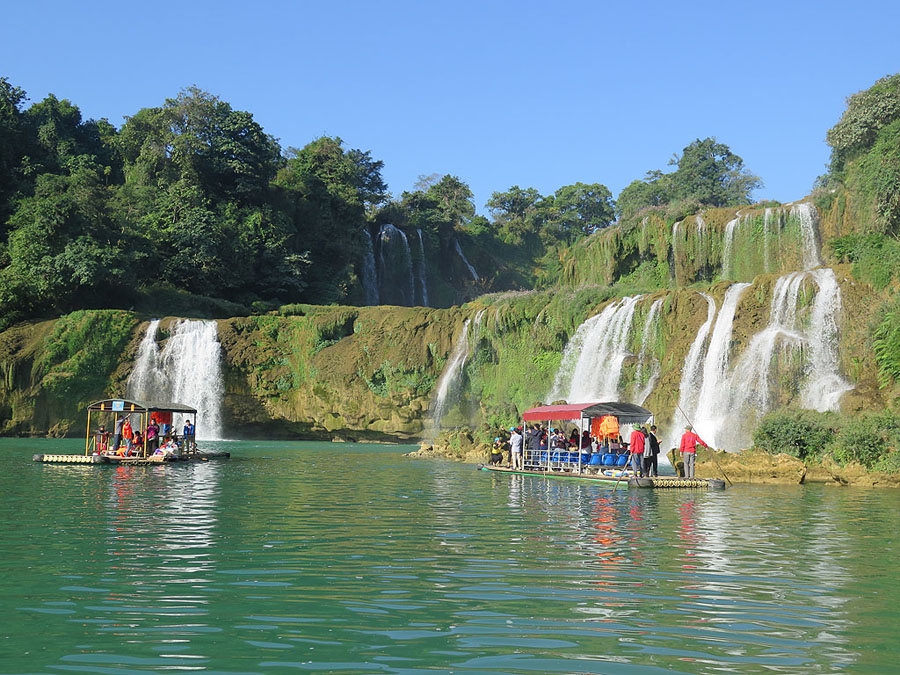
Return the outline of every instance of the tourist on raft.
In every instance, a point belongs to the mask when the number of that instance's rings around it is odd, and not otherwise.
[[[645,439],[643,431],[638,424],[633,426],[629,441],[629,447],[632,469],[636,476],[643,477],[643,460],[645,444]]]
[[[703,441],[693,430],[691,425],[687,425],[681,439],[680,446],[680,450],[684,464],[685,478],[695,478],[695,473],[696,451],[698,445],[709,448],[708,444]]]
[[[512,466],[513,469],[524,469],[523,456],[523,438],[521,432],[521,428],[510,428],[510,450]]]
[[[649,430],[646,434],[646,444],[644,454],[644,476],[658,477],[658,456],[660,452],[660,446],[658,438],[656,434],[658,428],[654,425],[651,425]]]

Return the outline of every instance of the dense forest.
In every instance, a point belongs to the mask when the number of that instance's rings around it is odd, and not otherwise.
[[[652,171],[623,190],[617,202],[602,183],[566,184],[549,196],[519,185],[492,195],[485,206],[491,218],[477,215],[472,193],[462,178],[449,175],[422,176],[414,191],[392,196],[381,175],[383,164],[366,151],[346,148],[340,138],[318,137],[302,148],[283,148],[246,112],[194,87],[154,108],[138,110],[118,130],[106,120],[84,120],[76,104],[51,96],[29,105],[25,90],[0,77],[0,328],[28,319],[57,316],[82,308],[132,308],[149,312],[215,316],[232,316],[270,310],[286,303],[375,305],[366,288],[366,260],[383,225],[393,225],[398,236],[419,239],[411,254],[427,273],[428,301],[419,295],[380,297],[381,303],[449,307],[490,291],[549,287],[558,280],[560,252],[584,237],[647,208],[678,206],[688,213],[700,206],[747,205],[759,179],[744,170],[742,159],[714,139],[695,140],[672,161],[672,172]],[[387,267],[412,263],[387,259]]]

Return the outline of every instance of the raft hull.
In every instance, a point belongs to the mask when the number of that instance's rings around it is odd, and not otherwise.
[[[141,465],[181,464],[203,462],[211,459],[230,458],[230,452],[200,452],[186,457],[165,457],[161,455],[156,455],[144,458],[138,457],[129,457],[98,455],[37,454],[33,455],[33,462],[53,464],[64,464]]]

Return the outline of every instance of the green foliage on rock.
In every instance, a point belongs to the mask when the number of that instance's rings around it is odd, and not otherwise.
[[[800,459],[805,459],[820,456],[833,439],[833,431],[827,423],[834,423],[833,416],[807,411],[779,411],[763,417],[753,435],[754,445],[771,453],[785,453]]]
[[[101,311],[76,311],[57,320],[40,353],[34,364],[34,370],[42,381],[42,388],[47,396],[75,402],[104,396],[110,383],[110,376],[117,368],[125,348],[131,339],[137,322],[132,313],[116,310]]]
[[[852,416],[840,416],[833,413],[816,413],[812,411],[779,411],[765,416],[754,433],[754,445],[771,453],[785,453],[803,460],[811,460],[824,456],[829,456],[841,465],[856,463],[873,470],[892,471],[897,469],[900,456],[900,416],[890,411],[882,411]]]
[[[838,123],[828,131],[826,138],[832,149],[831,168],[832,172],[841,172],[849,161],[870,149],[878,137],[880,130],[900,118],[900,74],[881,78],[872,87],[849,97],[846,109]]]

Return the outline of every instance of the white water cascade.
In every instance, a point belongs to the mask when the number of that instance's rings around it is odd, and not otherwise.
[[[590,318],[580,325],[564,350],[560,367],[552,389],[548,396],[549,401],[564,399],[570,402],[615,401],[620,399],[619,383],[625,358],[633,355],[627,347],[637,302],[644,296],[628,296],[608,305],[601,313]]]
[[[384,224],[380,228],[378,236],[378,268],[379,294],[381,301],[390,304],[406,306],[412,306],[415,301],[415,286],[412,259],[407,237],[403,231],[391,224]]]
[[[127,383],[127,397],[136,400],[179,403],[191,406],[198,410],[196,423],[198,439],[221,439],[221,403],[224,392],[224,386],[221,369],[221,348],[217,335],[217,327],[215,321],[201,321],[179,320],[174,327],[162,350],[156,341],[160,320],[152,320],[140,345],[134,369]],[[175,421],[175,428],[180,429],[183,419]]]
[[[431,417],[433,437],[439,432],[442,419],[453,401],[453,397],[458,391],[462,373],[470,354],[473,339],[477,341],[485,311],[483,308],[477,312],[474,318],[474,325],[473,338],[469,337],[470,319],[465,320],[460,334],[455,341],[446,365],[436,385]]]
[[[728,398],[731,386],[729,378],[729,355],[731,344],[734,315],[741,296],[751,283],[738,283],[728,287],[721,308],[717,313],[714,300],[706,295],[708,309],[706,322],[702,325],[689,352],[682,375],[676,419],[681,422],[668,431],[668,447],[676,446],[684,424],[691,423],[704,431],[706,442],[718,447],[720,437],[728,424]]]
[[[657,384],[661,371],[661,365],[658,359],[651,356],[649,347],[654,343],[653,336],[654,330],[658,329],[660,318],[660,312],[663,302],[663,298],[658,298],[652,303],[644,324],[641,340],[641,348],[638,357],[638,364],[635,379],[636,392],[632,401],[640,406],[644,403]],[[640,382],[644,383],[641,388]]]
[[[469,272],[473,280],[477,282],[479,279],[478,273],[468,260],[465,255],[458,240],[454,238],[454,248],[456,252],[459,256],[465,265]]]
[[[712,297],[705,293],[701,293],[707,304],[707,314],[706,319],[699,329],[685,359],[682,371],[679,389],[679,407],[682,411],[695,408],[701,386],[703,373],[702,362],[710,332],[712,328],[716,312],[716,305]]]

